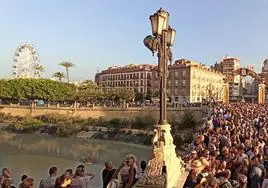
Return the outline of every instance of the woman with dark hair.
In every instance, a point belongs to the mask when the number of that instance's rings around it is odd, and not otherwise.
[[[129,173],[125,186],[124,184],[124,188],[131,188],[138,180],[137,175],[136,177],[137,171],[135,165],[135,158],[133,157],[129,157],[127,161],[126,162],[127,166],[129,166]]]
[[[29,177],[26,175],[22,175],[21,178],[21,183],[19,184],[19,188],[23,188],[24,186],[24,180]]]

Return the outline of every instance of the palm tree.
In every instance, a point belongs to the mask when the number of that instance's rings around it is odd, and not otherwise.
[[[62,81],[62,78],[66,77],[65,76],[63,72],[56,72],[53,74],[53,78],[54,77],[59,79],[59,81]]]
[[[69,79],[69,68],[76,66],[71,62],[67,61],[64,61],[59,64],[60,65],[62,66],[65,67],[67,76],[68,84],[70,80]]]
[[[36,65],[35,67],[34,65],[35,75],[39,76],[37,77],[40,78],[41,76],[41,72],[44,72],[45,71],[45,67],[41,65]]]

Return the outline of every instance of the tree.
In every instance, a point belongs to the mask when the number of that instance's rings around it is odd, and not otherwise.
[[[135,101],[138,102],[143,102],[144,100],[144,94],[139,92],[137,93],[135,93]]]
[[[69,100],[71,95],[75,90],[75,86],[74,84],[64,83],[59,82],[50,80],[51,79],[34,79],[28,78],[30,79],[17,79],[7,80],[1,79],[0,82],[0,90],[1,88],[0,97],[2,99],[16,100],[25,99],[40,99],[54,101],[58,101]]]
[[[34,67],[35,73],[38,77],[39,79],[41,76],[41,72],[44,72],[45,71],[45,67],[41,65],[37,65],[35,66]]]
[[[53,77],[58,78],[59,81],[62,81],[62,78],[66,77],[65,76],[63,72],[55,72],[53,75]]]
[[[134,96],[134,94],[132,90],[124,89],[120,89],[119,91],[118,89],[119,95],[119,99],[120,99],[128,101],[133,100]]]
[[[181,119],[181,123],[180,121],[181,127],[182,128],[195,128],[197,125],[197,121],[194,115],[193,111],[188,110],[186,111],[185,111],[182,118]]]
[[[78,85],[77,90],[73,93],[72,100],[77,101],[83,102],[87,102],[90,101],[91,103],[95,103],[97,99],[102,99],[104,95],[103,92],[99,86],[95,83],[89,80],[87,80],[82,83]]]
[[[136,102],[143,102],[144,100],[144,94],[139,92],[138,91],[135,87],[134,91],[135,99]]]
[[[75,66],[72,62],[66,61],[64,61],[59,64],[59,65],[63,66],[64,68],[65,66],[67,77],[68,84],[70,82],[69,73],[69,68],[71,68]]]
[[[151,90],[148,90],[145,98],[147,99],[145,100],[150,100],[151,102],[152,98],[152,94]]]

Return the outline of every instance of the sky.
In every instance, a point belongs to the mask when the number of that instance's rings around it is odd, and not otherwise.
[[[14,52],[19,45],[26,42],[31,44],[39,51],[41,63],[46,69],[42,76],[49,77],[56,72],[65,70],[57,64],[65,60],[72,61],[76,66],[70,70],[71,80],[94,79],[95,73],[111,66],[125,65],[130,63],[141,64],[147,63],[152,64],[157,64],[157,56],[153,57],[151,53],[143,44],[144,37],[151,34],[149,16],[161,7],[170,13],[170,25],[177,30],[173,53],[174,59],[184,58],[211,65],[226,55],[240,58],[242,66],[254,65],[256,70],[260,71],[264,59],[268,57],[268,0],[139,0],[13,0],[0,0],[0,78],[11,77]]]

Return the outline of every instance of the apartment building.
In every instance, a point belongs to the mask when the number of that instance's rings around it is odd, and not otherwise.
[[[181,104],[185,103],[189,103],[202,102],[205,100],[218,100],[218,101],[222,100],[223,79],[225,76],[221,73],[204,65],[185,59],[181,59],[176,61],[173,65],[169,65],[169,71],[167,87],[167,94],[170,101],[168,102]],[[158,92],[159,84],[159,80],[158,76],[157,69],[154,69],[152,73],[152,92]]]
[[[213,69],[214,69],[224,74],[224,75],[228,75],[232,74],[235,70],[240,68],[240,60],[241,59],[228,56],[225,56],[220,62],[215,64],[213,67]],[[234,77],[233,75],[232,81],[229,83],[230,85],[229,89],[231,101],[233,99],[235,99],[240,96],[241,80],[241,79],[240,75],[235,75]]]
[[[99,73],[96,74],[95,78],[95,82],[105,90],[116,90],[120,88],[130,89],[136,92],[142,93],[146,94],[150,89],[151,87],[152,73],[152,69],[156,67],[156,65],[144,64],[139,65],[133,64],[129,64],[129,65],[117,67],[118,66],[109,67],[108,69],[104,70]]]
[[[267,86],[268,84],[268,59],[265,59],[263,63],[262,70],[263,71],[259,74],[263,79],[264,77],[264,81]]]

